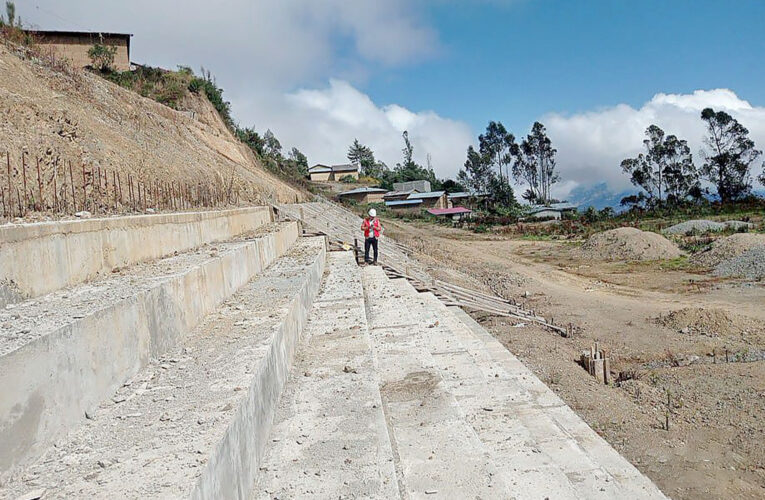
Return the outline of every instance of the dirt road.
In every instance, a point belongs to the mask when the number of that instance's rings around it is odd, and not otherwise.
[[[718,279],[699,269],[673,263],[607,263],[577,260],[571,243],[515,240],[493,235],[480,235],[441,226],[387,221],[388,234],[417,251],[416,257],[438,278],[485,289],[522,301],[531,309],[559,323],[572,323],[577,335],[567,340],[541,328],[476,313],[476,317],[596,430],[673,498],[763,498],[765,491],[765,362],[736,362],[765,357],[765,285]],[[597,340],[610,353],[613,375],[626,379],[609,387],[597,383],[575,360]]]

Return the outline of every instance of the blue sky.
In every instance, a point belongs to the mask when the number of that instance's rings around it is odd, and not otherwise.
[[[755,105],[765,102],[765,65],[762,58],[765,51],[765,1],[589,1],[519,0],[507,2],[439,2],[425,10],[441,37],[442,49],[434,60],[408,67],[383,70],[363,87],[375,100],[398,103],[411,108],[433,109],[444,115],[466,120],[476,132],[490,119],[500,119],[511,129],[520,131],[547,112],[575,113],[620,103],[639,106],[657,93],[687,93],[700,88],[731,88]]]
[[[392,166],[401,161],[402,131],[407,130],[415,148],[415,160],[424,164],[429,156],[439,177],[454,177],[465,161],[465,151],[490,120],[500,120],[520,138],[535,120],[543,121],[558,152],[558,165],[562,180],[553,190],[560,199],[597,185],[617,193],[632,187],[618,166],[622,159],[640,153],[644,130],[653,123],[688,141],[698,158],[704,131],[698,115],[705,106],[726,110],[748,127],[758,145],[765,149],[765,29],[765,1],[728,1],[394,0],[219,0],[211,10],[209,0],[185,0],[183,10],[172,0],[70,0],[64,8],[59,0],[17,0],[17,8],[26,22],[40,28],[133,32],[132,60],[171,69],[180,64],[211,69],[232,105],[234,117],[243,125],[274,131],[286,149],[297,146],[314,163],[346,162],[347,147],[355,138],[372,147],[379,159]]]

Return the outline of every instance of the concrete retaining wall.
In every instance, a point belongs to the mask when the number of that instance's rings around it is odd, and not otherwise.
[[[192,500],[239,499],[248,499],[256,479],[278,402],[288,378],[295,354],[311,309],[320,287],[326,263],[326,253],[323,247],[316,259],[307,271],[302,288],[292,301],[286,314],[274,336],[264,360],[258,366],[247,394],[223,437],[210,459],[191,496]]]
[[[128,298],[40,338],[0,358],[0,447],[0,473],[34,456],[84,417],[85,411],[93,408],[154,357],[174,346],[202,319],[223,301],[287,250],[298,238],[297,222],[283,225],[279,232],[271,233],[161,282],[156,287]]]
[[[16,225],[0,227],[0,308],[23,299],[37,296],[91,279],[101,273],[111,272],[115,267],[121,267],[191,249],[210,242],[223,241],[252,230],[272,221],[272,213],[269,207],[251,207],[233,210],[136,216]]]

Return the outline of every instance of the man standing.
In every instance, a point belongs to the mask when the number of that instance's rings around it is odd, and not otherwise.
[[[378,253],[378,240],[384,229],[380,221],[376,215],[376,210],[373,208],[368,211],[368,216],[364,218],[361,229],[364,233],[365,239],[365,263],[370,264],[369,256],[370,250],[372,246],[374,259],[371,263],[373,265],[377,265]]]

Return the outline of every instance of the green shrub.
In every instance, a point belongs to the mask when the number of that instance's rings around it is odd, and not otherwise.
[[[344,183],[356,183],[357,181],[357,179],[352,175],[344,175],[346,176],[342,176],[339,180]]]
[[[111,72],[113,69],[114,60],[117,50],[117,46],[111,46],[100,43],[95,43],[88,51],[88,55],[91,60],[93,68],[94,68],[102,72]]]

